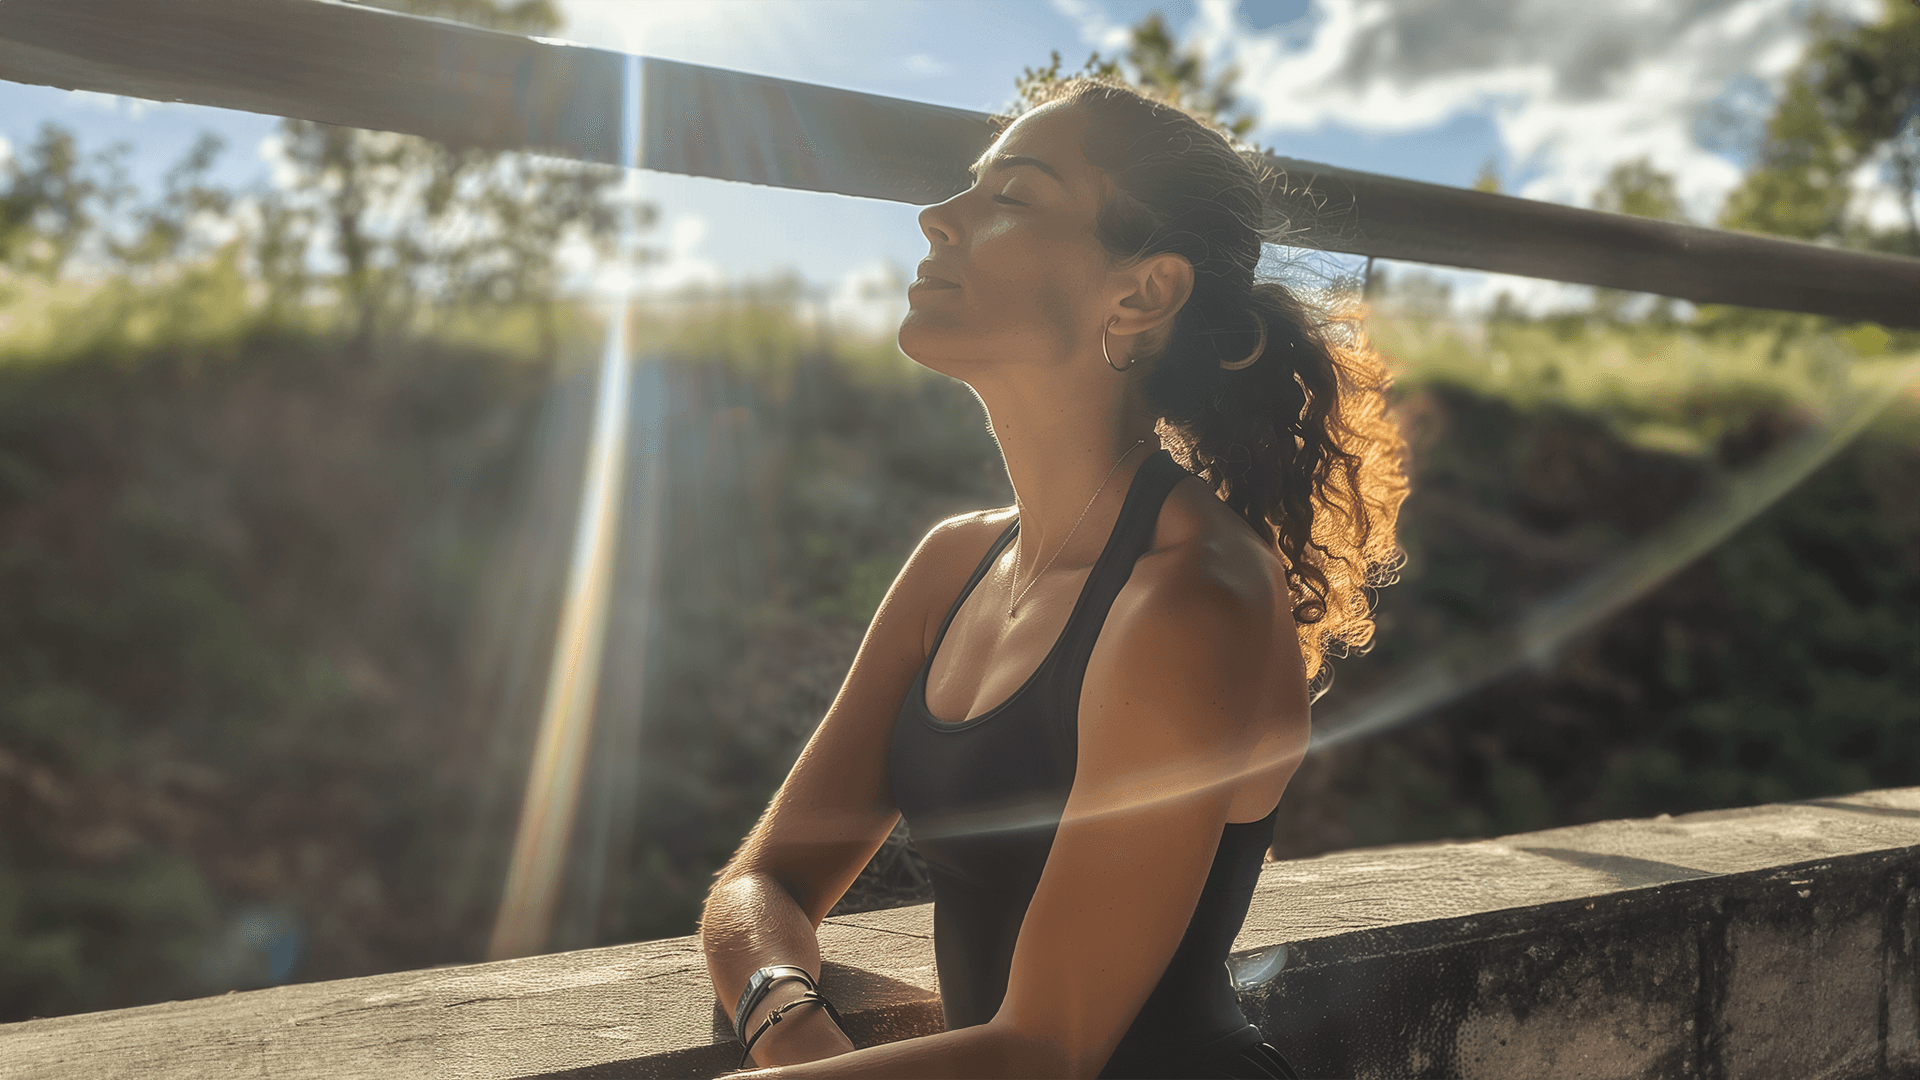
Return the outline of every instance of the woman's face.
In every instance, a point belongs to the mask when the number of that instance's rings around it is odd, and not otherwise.
[[[899,329],[898,346],[921,365],[964,379],[1011,367],[1062,366],[1089,348],[1097,352],[1105,314],[1129,289],[1111,274],[1109,256],[1095,236],[1095,217],[1109,183],[1084,157],[1085,115],[1071,103],[1057,102],[1035,108],[1014,122],[977,163],[973,187],[918,214],[932,250],[909,289],[909,310]],[[1132,339],[1116,337],[1108,344],[1117,362]]]

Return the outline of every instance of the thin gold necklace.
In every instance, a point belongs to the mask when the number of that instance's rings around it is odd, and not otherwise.
[[[1074,532],[1089,511],[1094,502],[1127,456],[1147,441],[1142,438],[1121,455],[1093,495],[1079,517],[1071,528],[1052,558],[1030,579],[1025,588],[1021,589],[1009,606],[1007,618],[1011,619],[1018,603],[1037,581],[1050,567],[1064,549]],[[1016,533],[1016,547],[1015,578],[1016,582],[1020,559],[1019,550],[1020,536]]]

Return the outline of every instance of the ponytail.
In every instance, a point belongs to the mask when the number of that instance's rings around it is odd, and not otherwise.
[[[1403,558],[1394,536],[1398,509],[1407,492],[1402,438],[1385,405],[1390,375],[1359,327],[1358,313],[1317,311],[1278,281],[1252,284],[1240,308],[1245,330],[1232,331],[1210,324],[1208,306],[1182,308],[1166,351],[1147,377],[1146,397],[1160,415],[1161,440],[1187,469],[1199,476],[1283,558],[1307,673],[1319,692],[1332,680],[1326,657],[1366,651],[1375,630],[1366,589],[1391,584]],[[1235,358],[1227,345],[1250,338],[1257,347]],[[1258,326],[1268,328],[1262,346]]]

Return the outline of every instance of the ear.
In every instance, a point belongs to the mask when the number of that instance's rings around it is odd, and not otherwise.
[[[1146,258],[1114,273],[1119,287],[1126,290],[1118,302],[1118,320],[1113,323],[1111,333],[1116,336],[1125,336],[1152,332],[1164,326],[1170,331],[1172,320],[1191,295],[1194,275],[1190,260],[1176,253],[1165,252]]]

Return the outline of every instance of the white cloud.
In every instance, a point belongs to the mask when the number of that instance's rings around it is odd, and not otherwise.
[[[1625,0],[1612,4],[1580,4],[1562,0],[1314,0],[1308,14],[1288,24],[1253,32],[1240,20],[1237,0],[1200,0],[1185,40],[1218,65],[1237,64],[1245,97],[1257,107],[1263,142],[1282,132],[1338,126],[1366,133],[1405,133],[1430,128],[1464,114],[1490,117],[1523,180],[1517,195],[1586,206],[1612,166],[1644,156],[1674,176],[1682,203],[1697,220],[1710,220],[1740,176],[1740,165],[1696,139],[1700,118],[1760,82],[1773,87],[1799,61],[1806,44],[1807,0]],[[1123,48],[1125,30],[1087,0],[1054,0],[1056,9],[1078,22],[1083,41],[1107,51]],[[1835,0],[1823,6],[1845,17],[1870,17],[1877,0]]]
[[[134,120],[139,120],[149,111],[169,103],[159,103],[143,99],[93,91],[75,89],[68,91],[70,100],[79,105],[117,114],[123,114]]]
[[[1865,223],[1878,230],[1907,228],[1909,204],[1893,179],[1896,144],[1896,139],[1883,143],[1849,177],[1854,200],[1852,210]],[[1908,155],[1920,154],[1920,117],[1910,122],[1898,140]]]
[[[280,190],[290,190],[300,181],[301,173],[287,155],[285,136],[276,131],[261,138],[255,148],[259,159],[268,166],[273,187]]]
[[[721,267],[700,250],[710,228],[706,217],[696,213],[682,212],[671,216],[647,238],[648,244],[657,254],[656,260],[639,268],[628,277],[614,267],[609,279],[602,282],[602,287],[618,287],[624,280],[636,296],[665,296],[686,288],[709,288],[723,285],[727,278]]]
[[[902,69],[909,75],[919,77],[941,77],[951,74],[954,70],[953,64],[923,52],[916,52],[902,58],[900,62]]]
[[[1108,19],[1103,9],[1086,0],[1052,0],[1052,5],[1057,12],[1077,24],[1083,41],[1104,52],[1112,53],[1124,50],[1129,39],[1128,27]]]
[[[1462,114],[1483,113],[1492,119],[1510,156],[1528,176],[1518,195],[1584,206],[1614,164],[1644,156],[1674,176],[1682,202],[1697,219],[1710,219],[1741,173],[1738,165],[1695,141],[1696,118],[1755,77],[1773,85],[1797,62],[1805,44],[1804,14],[1792,0],[1695,0],[1689,4],[1639,0],[1606,5],[1571,4],[1561,0],[1356,0],[1350,4],[1317,0],[1302,26],[1259,34],[1239,24],[1234,0],[1202,0],[1190,37],[1212,60],[1240,64],[1247,95],[1258,103],[1263,134],[1335,124],[1367,132],[1404,132],[1433,126]]]

